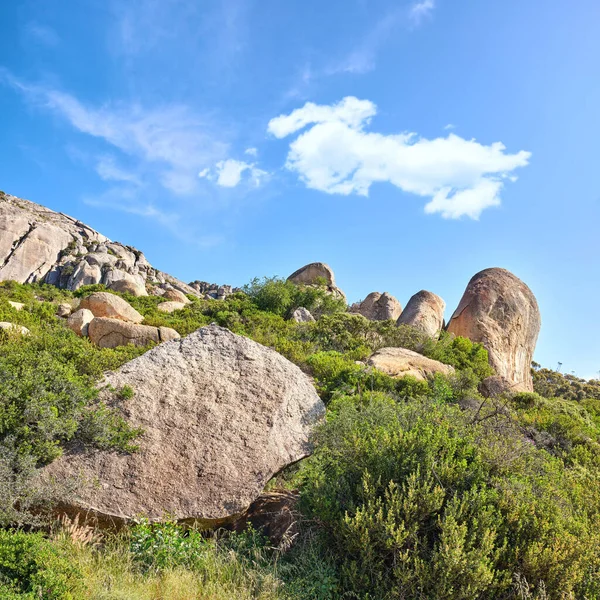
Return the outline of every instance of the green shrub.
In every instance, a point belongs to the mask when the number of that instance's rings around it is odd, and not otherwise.
[[[9,590],[13,597],[18,598],[17,592],[26,595],[25,598],[42,598],[46,600],[69,600],[80,597],[74,593],[81,588],[81,580],[79,572],[74,568],[66,552],[62,551],[58,544],[52,543],[40,534],[30,534],[19,531],[0,531],[0,592],[3,587]]]

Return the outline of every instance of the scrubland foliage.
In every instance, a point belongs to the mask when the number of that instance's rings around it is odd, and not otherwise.
[[[35,469],[52,460],[73,442],[130,453],[139,434],[98,401],[96,387],[104,371],[115,368],[146,350],[131,346],[112,350],[100,349],[70,332],[54,315],[56,302],[70,302],[93,291],[84,287],[75,294],[40,285],[0,284],[0,320],[26,325],[32,335],[0,337],[0,523],[0,599],[231,599],[333,600],[341,597],[366,600],[459,599],[600,599],[600,399],[595,383],[564,377],[545,369],[534,369],[535,392],[484,400],[476,390],[480,381],[491,373],[484,348],[467,340],[444,335],[436,343],[408,327],[396,327],[393,322],[375,322],[344,312],[342,304],[317,287],[299,287],[276,279],[264,279],[223,301],[197,300],[170,315],[157,311],[158,297],[124,297],[153,325],[173,326],[182,336],[212,321],[277,350],[310,374],[327,407],[327,418],[315,433],[315,454],[281,474],[273,484],[300,489],[299,536],[284,554],[256,532],[207,534],[172,523],[153,525],[145,522],[101,538],[67,519],[35,532],[36,519],[27,509],[52,500],[52,491],[35,485]],[[454,366],[457,374],[424,382],[409,378],[393,379],[359,362],[379,348],[399,345]],[[315,323],[297,323],[285,319],[300,305],[321,315]],[[27,305],[19,312],[8,304],[9,299]],[[126,400],[135,390],[123,389],[120,396]]]

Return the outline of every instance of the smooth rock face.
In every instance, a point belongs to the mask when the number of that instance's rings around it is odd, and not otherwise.
[[[171,313],[176,310],[180,310],[185,308],[186,304],[182,302],[172,301],[166,301],[158,304],[156,308],[161,312],[167,313]]]
[[[146,283],[169,283],[186,293],[197,294],[195,290],[186,284],[153,268],[147,261],[142,253],[131,247],[114,242],[77,220],[64,214],[55,212],[40,205],[0,192],[0,281],[15,280],[21,283],[42,282],[73,290],[85,285],[102,283],[110,287],[118,280],[126,279],[139,285],[141,290]]]
[[[315,319],[308,309],[302,307],[298,307],[292,314],[290,318],[294,321],[298,323],[309,322],[314,322]]]
[[[319,285],[323,284],[327,287],[329,292],[335,296],[345,300],[345,294],[336,285],[333,270],[326,263],[315,262],[304,266],[290,275],[287,279],[294,283],[304,285]]]
[[[11,333],[16,333],[22,335],[29,335],[30,333],[29,329],[25,327],[20,325],[7,322],[0,322],[0,330],[7,331]]]
[[[148,295],[144,285],[138,282],[127,279],[120,279],[110,284],[110,289],[122,293],[128,293],[132,295],[137,297],[144,296]]]
[[[106,292],[96,292],[81,300],[80,308],[85,308],[91,311],[95,317],[107,317],[133,323],[141,323],[144,317],[123,299],[113,294]]]
[[[431,337],[438,337],[444,325],[444,313],[446,305],[443,299],[427,290],[422,290],[411,297],[404,310],[397,321],[397,325],[407,325],[416,328]]]
[[[67,319],[67,326],[79,336],[84,337],[88,337],[88,328],[94,317],[93,313],[89,310],[85,308],[82,308],[69,315]]]
[[[186,304],[190,303],[190,301],[183,292],[173,288],[166,290],[162,296],[166,300],[164,301],[169,301]]]
[[[93,343],[103,348],[114,348],[120,346],[131,344],[138,346],[146,346],[149,342],[159,343],[179,338],[178,332],[173,329],[166,327],[160,327],[141,325],[111,318],[101,317],[96,317],[90,323],[88,327],[88,336]]]
[[[419,380],[424,381],[431,377],[436,373],[440,373],[447,375],[454,373],[454,367],[429,358],[408,349],[391,347],[381,349],[374,353],[369,359],[367,364],[388,375],[395,378],[399,378],[409,375],[414,377]]]
[[[105,451],[71,451],[44,468],[43,477],[62,481],[82,474],[89,483],[69,505],[92,511],[105,518],[130,519],[143,515],[153,519],[162,519],[169,515],[176,519],[200,519],[215,523],[241,513],[260,495],[269,479],[284,467],[306,456],[310,451],[309,437],[315,424],[324,415],[325,409],[310,380],[299,368],[271,349],[215,325],[200,329],[182,339],[162,344],[107,375],[104,383],[119,391],[126,384],[134,389],[133,399],[121,400],[116,396],[104,398],[119,409],[130,424],[143,429],[138,452],[128,455]]]
[[[387,292],[382,293],[376,292],[372,292],[361,302],[353,304],[350,308],[349,312],[360,314],[370,320],[379,321],[390,320],[388,319],[397,320],[402,312],[402,308],[398,300]]]
[[[527,285],[507,270],[498,268],[491,268],[482,271],[474,276],[470,281],[463,296],[448,325],[448,331],[458,336],[466,337],[473,341],[482,343],[488,351],[490,363],[498,375],[507,379],[516,391],[533,391],[533,384],[530,371],[530,367],[541,324],[539,308],[535,297]]]

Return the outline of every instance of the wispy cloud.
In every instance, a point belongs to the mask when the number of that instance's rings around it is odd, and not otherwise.
[[[273,119],[268,124],[268,132],[278,138],[284,138],[302,131],[290,144],[286,167],[297,174],[307,187],[331,194],[355,194],[367,196],[373,183],[388,182],[405,192],[428,198],[425,208],[426,213],[439,213],[445,218],[458,218],[465,215],[477,220],[484,209],[501,204],[500,194],[506,181],[513,181],[513,170],[528,165],[530,153],[523,150],[509,155],[501,142],[486,145],[451,134],[446,137],[427,139],[412,133],[386,135],[365,130],[377,112],[377,106],[369,100],[347,97],[333,106],[307,103],[302,107]]]
[[[435,0],[420,0],[411,5],[409,13],[410,18],[414,25],[418,26],[426,18],[430,17],[432,13],[435,8]]]
[[[237,187],[242,181],[244,174],[247,174],[248,180],[257,188],[270,174],[257,167],[256,163],[246,163],[248,162],[232,159],[228,159],[217,162],[214,169],[208,168],[202,169],[198,174],[198,178],[205,178],[211,181],[215,181],[218,186],[229,188]]]
[[[60,42],[60,38],[57,32],[52,27],[35,22],[30,22],[25,27],[24,32],[28,39],[45,46],[50,47],[57,46]]]

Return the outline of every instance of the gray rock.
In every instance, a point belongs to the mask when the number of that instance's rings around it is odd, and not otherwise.
[[[157,344],[163,342],[172,340],[180,337],[176,330],[166,327],[160,327],[141,325],[113,318],[101,317],[96,317],[90,323],[88,327],[88,336],[93,343],[103,348],[113,348],[130,344],[138,346],[145,346],[152,342]]]
[[[113,290],[122,293],[127,293],[137,297],[144,296],[148,295],[144,285],[140,282],[132,279],[124,278],[115,281],[108,286]]]
[[[169,301],[186,304],[190,303],[190,301],[183,292],[173,288],[164,291],[162,295],[165,301]]]
[[[535,297],[527,285],[507,270],[498,268],[490,268],[480,272],[471,279],[459,304],[452,317],[448,326],[448,331],[458,336],[466,337],[473,341],[482,343],[488,351],[490,363],[498,375],[504,377],[516,391],[534,391],[530,368],[541,324],[539,308]]]
[[[298,323],[310,322],[314,322],[316,320],[311,313],[307,309],[303,307],[299,307],[293,312],[290,319]]]
[[[176,310],[180,310],[186,308],[186,303],[174,301],[165,301],[157,305],[157,310],[161,312],[167,313],[171,313]]]
[[[86,308],[82,308],[69,315],[67,319],[67,326],[79,336],[82,337],[88,337],[88,332],[89,324],[94,320],[94,316],[92,312]]]
[[[56,312],[56,316],[60,317],[61,318],[65,318],[69,316],[71,314],[72,310],[72,306],[66,303],[62,303],[58,305]]]
[[[444,326],[444,313],[446,304],[442,298],[426,290],[422,290],[411,297],[404,310],[397,321],[397,325],[407,325],[415,328],[433,338],[437,338]]]
[[[72,510],[91,511],[100,517],[128,520],[144,515],[155,521],[170,517],[219,524],[243,512],[261,493],[274,474],[310,453],[310,434],[325,410],[309,379],[299,368],[271,349],[215,325],[199,329],[185,338],[162,344],[106,376],[105,399],[119,410],[131,425],[143,429],[138,451],[129,455],[105,451],[88,451],[73,449],[43,469],[43,477],[60,483],[81,476],[90,484],[80,489],[76,498],[67,500]],[[121,400],[110,389],[119,391],[126,384],[134,389],[133,399]]]
[[[55,212],[40,205],[5,194],[0,192],[0,281],[13,280],[20,282],[42,282],[73,290],[85,285],[102,283],[108,286],[121,279],[129,279],[144,287],[145,283],[163,282],[168,281],[185,293],[198,294],[193,288],[174,278],[153,268],[147,261],[142,253],[128,246],[114,242],[86,225],[62,213]]]
[[[426,357],[416,352],[404,348],[390,347],[381,349],[374,353],[369,359],[367,364],[392,377],[398,378],[410,375],[421,381],[425,381],[437,373],[448,375],[455,373],[454,367]]]
[[[372,292],[361,302],[353,304],[348,311],[354,313],[363,315],[366,319],[377,321],[392,320],[396,321],[400,316],[402,312],[402,308],[398,300],[387,292],[382,293],[376,292]]]
[[[6,331],[13,334],[26,335],[30,335],[30,330],[26,327],[8,322],[0,322],[0,330]]]

